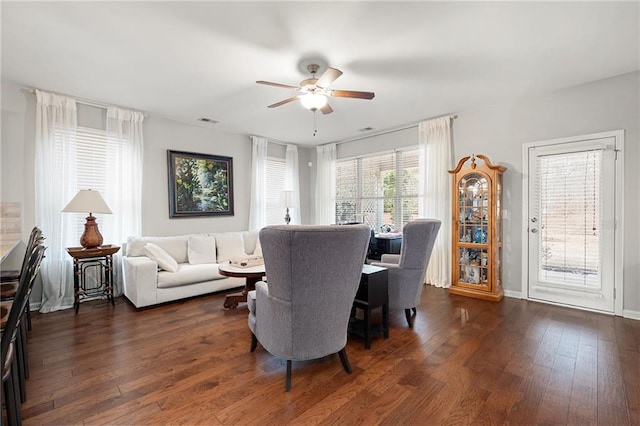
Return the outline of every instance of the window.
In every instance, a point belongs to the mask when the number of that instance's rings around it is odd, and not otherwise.
[[[76,189],[90,189],[98,191],[113,211],[116,206],[115,202],[109,199],[109,188],[107,188],[111,181],[112,165],[117,159],[117,154],[126,148],[126,141],[107,137],[106,130],[78,126],[76,133],[76,150],[75,155],[76,167]],[[99,222],[99,228],[106,241],[113,241],[115,237],[113,215],[101,215]],[[85,215],[72,215],[75,219],[69,235],[75,240],[84,232]],[[59,155],[63,155],[59,150]]]
[[[268,157],[266,164],[266,177],[267,181],[266,188],[266,225],[284,224],[285,208],[280,205],[280,195],[282,190],[284,190],[286,169],[285,164],[285,159]]]
[[[336,223],[362,222],[367,224],[377,231],[384,225],[388,225],[392,228],[401,229],[408,222],[418,217],[419,182],[419,149],[406,150],[351,159],[339,160],[336,165]]]
[[[113,211],[115,206],[113,200],[109,200],[107,186],[111,181],[112,166],[117,159],[119,153],[127,148],[126,141],[107,137],[107,130],[78,126],[75,135],[75,149],[70,152],[66,145],[66,139],[57,131],[55,142],[56,170],[61,172],[63,162],[75,164],[75,191],[82,189],[91,189],[99,192]],[[71,222],[64,238],[66,245],[78,245],[78,236],[84,232],[85,215],[76,214],[67,216]],[[99,221],[100,234],[110,241],[115,237],[113,229],[113,215],[101,215]]]
[[[601,281],[600,234],[602,219],[601,168],[603,151],[594,150],[579,152],[558,154],[539,157],[538,162],[539,183],[538,208],[540,220],[539,275],[542,280],[549,282],[559,281],[565,284],[577,284],[599,288]]]

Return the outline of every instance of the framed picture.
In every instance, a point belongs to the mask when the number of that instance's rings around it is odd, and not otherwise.
[[[475,284],[479,284],[480,282],[480,270],[479,266],[465,266],[465,275],[467,278],[467,282]]]
[[[169,209],[171,218],[203,216],[234,215],[233,192],[233,163],[231,157],[167,150],[169,182]]]

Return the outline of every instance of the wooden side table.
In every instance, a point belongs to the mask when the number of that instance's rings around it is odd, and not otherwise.
[[[385,339],[389,337],[388,314],[388,272],[387,268],[368,265],[364,265],[358,290],[353,304],[352,313],[349,325],[349,331],[363,337],[365,341],[365,349],[370,349],[371,342],[371,338],[376,334],[382,333]],[[379,307],[382,309],[382,324],[376,327],[372,327],[371,320],[371,311]],[[364,320],[361,320],[356,318],[356,309],[363,309]]]
[[[240,302],[246,302],[248,292],[254,290],[257,282],[261,281],[265,273],[265,266],[264,264],[243,268],[234,266],[228,263],[223,263],[219,265],[219,273],[225,276],[241,278],[245,278],[245,287],[241,293],[227,295],[223,307],[226,309],[236,308]]]
[[[74,260],[74,306],[76,314],[78,313],[81,298],[93,297],[106,295],[108,300],[114,305],[113,259],[113,255],[119,251],[120,247],[111,245],[105,245],[90,249],[86,249],[82,247],[69,247],[66,249],[68,253]],[[86,272],[89,268],[93,268],[97,269],[96,278],[99,281],[97,286],[87,286]]]

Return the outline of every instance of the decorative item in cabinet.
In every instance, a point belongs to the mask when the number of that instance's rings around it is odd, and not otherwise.
[[[463,295],[493,301],[499,301],[503,298],[502,277],[502,199],[503,173],[507,170],[504,166],[492,164],[487,156],[479,154],[460,158],[455,169],[449,171],[453,180],[452,233],[452,286],[448,289],[451,294]],[[478,159],[482,161],[482,165],[476,163]]]

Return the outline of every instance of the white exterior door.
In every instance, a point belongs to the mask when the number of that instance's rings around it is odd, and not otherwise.
[[[612,313],[616,311],[615,297],[616,245],[616,165],[617,141],[615,135],[606,137],[587,137],[553,143],[531,144],[525,146],[525,156],[528,160],[527,199],[526,251],[527,263],[528,298],[547,302]]]

